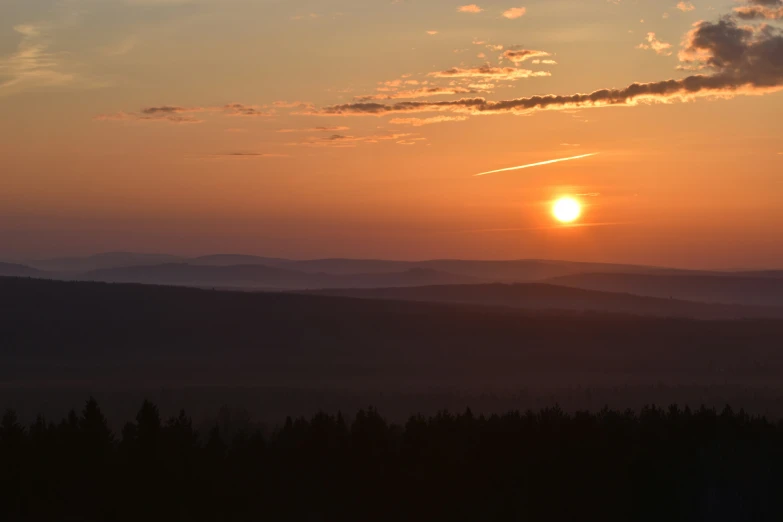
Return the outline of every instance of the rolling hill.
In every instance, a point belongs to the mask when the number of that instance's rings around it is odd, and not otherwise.
[[[329,296],[215,291],[168,287],[0,278],[0,387],[73,386],[89,387],[284,386],[288,387],[395,390],[443,388],[472,389],[597,385],[673,383],[703,384],[728,382],[761,386],[783,379],[783,353],[780,349],[783,327],[782,320],[708,321],[560,312],[547,313],[462,305],[355,299]]]
[[[665,317],[687,317],[701,319],[731,319],[761,317],[774,317],[783,318],[783,308],[712,304],[598,291],[536,283],[521,284],[487,284],[399,288],[320,290],[315,294],[360,298],[471,304],[475,305],[502,306],[535,310],[562,310],[619,313]]]
[[[552,278],[546,281],[552,284],[597,291],[628,293],[644,296],[678,299],[711,303],[735,304],[755,306],[783,306],[783,278],[769,277],[749,277],[745,274],[695,275],[663,275],[591,273]]]

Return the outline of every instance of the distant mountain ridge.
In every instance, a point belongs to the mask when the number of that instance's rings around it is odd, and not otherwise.
[[[55,272],[84,272],[95,270],[128,266],[142,266],[183,261],[182,257],[164,254],[154,254],[123,252],[107,252],[84,257],[71,257],[26,261],[25,264],[40,270]]]
[[[239,254],[219,254],[189,258],[160,254],[114,252],[90,256],[31,261],[27,265],[10,263],[2,275],[34,277],[53,279],[164,284],[256,290],[295,290],[330,288],[376,288],[466,284],[547,282],[552,284],[594,290],[686,300],[762,306],[781,306],[783,293],[773,289],[783,282],[783,270],[769,270],[745,272],[718,272],[635,265],[532,259],[489,261],[445,259],[406,261],[374,259],[329,259],[295,260]],[[664,290],[668,286],[651,283],[649,277],[685,277],[678,282],[691,281],[683,287]],[[712,277],[713,291],[696,291],[694,285],[699,277]],[[611,274],[615,282],[587,280],[587,274]]]

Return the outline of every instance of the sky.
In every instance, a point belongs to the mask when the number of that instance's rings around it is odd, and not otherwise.
[[[649,264],[698,268],[783,268],[783,0],[718,0],[683,2],[652,0],[503,0],[473,4],[440,0],[9,0],[0,3],[0,258],[18,260],[122,250],[179,254],[242,253],[291,258],[490,259],[540,258]],[[552,203],[565,195],[582,202],[582,216],[573,226],[565,226],[552,219]],[[541,163],[533,168],[500,170]]]

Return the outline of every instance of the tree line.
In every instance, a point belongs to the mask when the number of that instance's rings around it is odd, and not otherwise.
[[[212,428],[199,434],[185,412],[164,420],[156,406],[145,400],[134,420],[115,434],[96,401],[90,398],[79,413],[72,411],[58,423],[40,417],[29,426],[22,426],[15,411],[7,410],[0,421],[0,520],[122,521],[126,520],[293,521],[419,521],[598,520],[783,520],[783,423],[733,410],[646,407],[639,411],[564,412],[559,407],[489,416],[443,412],[429,417],[413,416],[405,424],[390,424],[374,409],[361,410],[352,419],[320,412],[311,418],[288,419],[274,430]]]

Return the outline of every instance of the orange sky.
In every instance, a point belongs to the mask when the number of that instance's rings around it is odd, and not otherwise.
[[[225,252],[287,257],[482,258],[553,258],[702,267],[783,267],[783,92],[782,5],[756,0],[682,3],[647,0],[487,2],[471,7],[448,1],[36,0],[0,4],[0,258],[13,259],[124,250],[186,254]],[[575,194],[585,204],[579,227],[565,228],[554,223],[549,208],[556,197]],[[598,156],[475,178],[476,173],[597,152]]]

